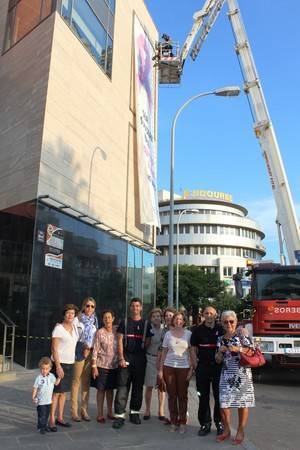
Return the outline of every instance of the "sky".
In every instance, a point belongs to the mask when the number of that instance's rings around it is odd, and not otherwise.
[[[184,189],[200,189],[226,192],[233,195],[233,202],[245,206],[249,212],[249,216],[259,222],[266,236],[263,242],[267,250],[266,259],[279,260],[277,230],[275,225],[276,208],[269,179],[258,141],[253,133],[253,122],[246,95],[242,93],[239,97],[226,98],[213,96],[204,97],[190,104],[178,119],[176,129],[174,186],[176,193],[181,194]],[[300,218],[300,89],[300,21],[300,0],[239,0],[239,5],[268,108],[278,141],[298,218]],[[181,86],[159,87],[158,140],[158,189],[169,189],[170,165],[170,137],[172,121],[177,110],[188,98],[196,94],[229,85],[239,85],[242,89],[243,81],[234,46],[234,39],[227,15],[228,8],[225,4],[214,26],[210,32],[195,62],[189,56],[185,63]],[[194,12],[202,8],[205,0],[144,0],[160,34],[165,33],[182,45],[192,26]]]

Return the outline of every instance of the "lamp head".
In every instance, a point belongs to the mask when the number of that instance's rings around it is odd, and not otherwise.
[[[219,88],[213,91],[214,95],[221,96],[237,96],[239,95],[241,90],[240,90],[239,86],[226,86],[222,88]]]

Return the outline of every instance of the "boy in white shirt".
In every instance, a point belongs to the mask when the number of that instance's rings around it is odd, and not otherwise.
[[[38,418],[37,427],[40,433],[44,434],[51,429],[47,426],[48,422],[52,400],[54,385],[58,385],[60,382],[60,378],[56,378],[50,371],[52,367],[52,363],[51,359],[47,357],[43,357],[39,362],[40,374],[36,378],[33,386],[32,395],[32,399],[33,403],[37,406],[37,410]]]

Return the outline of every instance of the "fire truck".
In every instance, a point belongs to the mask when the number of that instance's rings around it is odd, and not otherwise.
[[[169,38],[157,44],[156,66],[158,67],[160,84],[178,84],[181,80],[186,59],[189,54],[194,61],[198,55],[205,40],[216,21],[224,5],[228,5],[228,14],[235,41],[235,48],[244,81],[244,91],[248,97],[254,122],[253,126],[255,135],[258,139],[277,208],[277,216],[276,220],[278,232],[281,264],[270,264],[266,263],[254,264],[247,272],[246,278],[243,274],[235,274],[236,293],[243,297],[242,284],[248,282],[251,286],[250,293],[247,297],[247,308],[251,315],[251,322],[247,325],[269,362],[276,364],[293,366],[300,365],[300,240],[299,227],[289,186],[278,143],[268,110],[239,6],[237,0],[206,0],[202,9],[193,15],[194,22],[182,48]],[[284,245],[291,265],[286,265]]]

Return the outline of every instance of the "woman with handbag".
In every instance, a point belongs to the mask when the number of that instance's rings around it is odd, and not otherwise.
[[[237,433],[232,443],[234,445],[240,445],[244,439],[244,432],[248,419],[248,407],[255,407],[254,391],[251,368],[242,366],[240,362],[242,353],[249,353],[249,349],[253,349],[253,345],[251,339],[243,333],[237,331],[237,317],[235,311],[224,311],[221,316],[221,322],[225,331],[224,335],[218,339],[216,357],[216,362],[223,365],[220,380],[220,401],[221,415],[224,427],[224,431],[221,435],[217,436],[217,441],[220,442],[230,438],[231,430],[230,431],[231,419],[231,408],[238,408],[238,426]]]
[[[75,319],[74,324],[77,329],[79,340],[77,344],[73,378],[71,392],[71,413],[73,421],[78,422],[82,420],[86,421],[90,421],[90,418],[88,414],[88,408],[89,392],[91,377],[91,359],[94,340],[98,327],[98,322],[95,311],[96,307],[96,301],[91,297],[87,297],[83,302],[81,311]],[[80,417],[78,413],[78,395],[80,386],[81,388]]]

